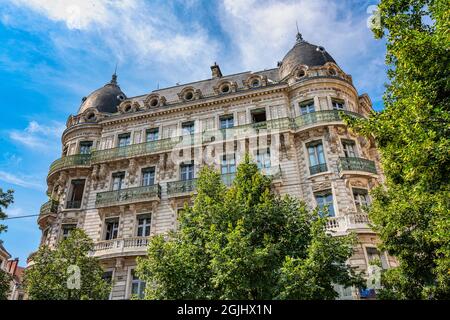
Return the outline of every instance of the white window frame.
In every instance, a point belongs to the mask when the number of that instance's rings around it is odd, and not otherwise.
[[[148,237],[152,234],[152,222],[153,217],[152,213],[144,213],[140,214],[137,214],[136,217],[135,230],[134,235],[135,233],[136,237]],[[150,220],[149,224],[145,224],[143,226],[143,232],[145,235],[145,226],[147,226],[148,225],[150,227],[149,234],[148,236],[143,235],[141,236],[138,235],[139,227],[139,220],[140,220],[142,216],[148,216],[148,217],[144,219],[150,219]]]

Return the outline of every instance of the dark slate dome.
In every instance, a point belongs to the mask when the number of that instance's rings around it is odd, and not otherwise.
[[[113,74],[111,82],[93,92],[87,97],[83,98],[83,101],[79,109],[78,114],[82,113],[89,108],[96,108],[99,112],[106,113],[113,113],[117,112],[117,106],[127,97],[121,90],[117,83],[117,78],[116,74]]]
[[[311,44],[303,39],[300,33],[298,33],[296,43],[292,49],[287,53],[281,62],[280,69],[280,78],[283,79],[290,73],[292,69],[301,64],[306,65],[310,67],[317,66],[322,66],[328,62],[336,63],[334,59],[331,56],[323,47]]]

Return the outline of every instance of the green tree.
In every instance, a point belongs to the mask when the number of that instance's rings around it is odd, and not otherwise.
[[[384,97],[384,108],[382,112],[372,114],[368,120],[348,121],[353,130],[374,138],[382,157],[382,165],[386,178],[386,184],[372,192],[373,202],[369,215],[382,240],[382,248],[398,258],[399,266],[383,273],[381,298],[404,299],[450,299],[450,266],[449,155],[450,145],[449,58],[450,2],[446,0],[381,0],[378,8],[381,19],[381,27],[373,30],[377,38],[385,38],[387,42],[386,62],[389,68],[388,72],[389,82]]]
[[[53,250],[43,245],[33,258],[33,263],[25,272],[25,286],[30,300],[94,300],[107,299],[111,288],[110,284],[102,278],[103,271],[97,259],[88,255],[93,250],[93,242],[81,229],[74,229],[70,234],[68,238],[62,241],[57,248]],[[74,266],[79,269],[79,277],[77,277],[77,272]],[[77,278],[80,280],[78,288],[77,285]]]
[[[148,248],[148,257],[138,258],[137,274],[147,282],[146,299],[332,299],[337,297],[332,284],[340,284],[348,286],[361,284],[360,278],[346,263],[353,251],[354,237],[333,237],[325,232],[326,217],[321,217],[317,211],[310,212],[304,203],[288,196],[282,198],[271,192],[271,180],[260,173],[256,165],[247,157],[238,167],[236,177],[228,190],[222,182],[220,174],[207,167],[202,168],[197,184],[197,194],[192,207],[185,207],[179,218],[179,229],[166,236],[161,235],[152,238]]]
[[[3,209],[7,209],[9,205],[13,203],[14,201],[14,196],[13,198],[14,191],[12,190],[7,190],[7,192],[3,192],[3,188],[0,188],[0,221],[5,219],[7,216],[5,212],[3,212]],[[0,233],[4,232],[7,228],[4,224],[0,224]]]
[[[0,300],[7,300],[10,291],[11,281],[11,277],[8,273],[1,269],[0,270]]]

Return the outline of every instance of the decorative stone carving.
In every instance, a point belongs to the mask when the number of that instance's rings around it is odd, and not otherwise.
[[[135,183],[137,176],[137,170],[138,168],[137,163],[135,159],[130,159],[128,169],[128,174],[129,184],[132,185]]]

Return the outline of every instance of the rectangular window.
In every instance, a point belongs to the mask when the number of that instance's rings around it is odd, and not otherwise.
[[[351,140],[343,140],[342,143],[345,157],[357,157],[356,151],[355,142]]]
[[[85,181],[84,179],[81,179],[77,180],[72,180],[71,183],[71,189],[69,200],[67,204],[66,208],[71,209],[77,209],[81,207],[81,205],[84,189]]]
[[[266,149],[257,151],[257,157],[256,157],[258,169],[260,170],[269,169],[271,166],[270,153],[270,149],[268,148]]]
[[[312,100],[308,100],[310,101],[300,103],[299,105],[300,107],[300,114],[303,115],[310,113],[315,112],[315,108],[314,101]]]
[[[112,176],[112,190],[114,191],[121,190],[123,186],[125,175],[125,173],[123,172],[117,172],[119,173],[114,173]]]
[[[231,154],[229,155],[224,155],[222,156],[221,169],[221,174],[232,174],[236,173],[236,165],[235,154]]]
[[[159,128],[154,128],[146,130],[146,140],[147,142],[154,141],[158,140],[159,136]]]
[[[340,100],[338,100],[332,99],[332,108],[335,110],[342,110],[346,109],[344,107],[344,101]]]
[[[191,180],[194,178],[194,163],[192,162],[188,164],[181,164],[180,167],[180,177],[182,181]]]
[[[321,141],[316,141],[307,144],[307,147],[310,164],[310,174],[314,174],[327,171],[327,168],[325,160],[323,146]]]
[[[93,143],[92,141],[83,141],[81,142],[80,143],[80,154],[90,154],[92,149]]]
[[[146,282],[138,278],[135,273],[133,269],[132,271],[131,292],[132,296],[133,296],[139,299],[144,299],[145,295],[145,290]]]
[[[119,223],[119,219],[115,218],[113,219],[111,219],[105,220],[105,240],[109,240],[116,239],[118,236]]]
[[[221,129],[225,129],[232,128],[234,125],[234,119],[232,115],[226,115],[228,116],[224,116],[220,117],[220,127]]]
[[[381,266],[383,269],[387,269],[388,267],[388,263],[386,259],[385,254],[380,254],[380,253],[377,248],[373,247],[366,247],[366,251],[368,260],[368,264],[370,264],[376,262],[376,261],[381,262]]]
[[[265,122],[266,120],[266,113],[265,109],[256,109],[258,110],[253,110],[251,113],[252,119],[252,123],[258,123]]]
[[[71,232],[73,230],[77,227],[76,226],[75,224],[64,224],[66,225],[62,225],[62,238],[63,240],[67,239]]]
[[[123,147],[129,145],[130,145],[131,141],[131,135],[130,133],[126,133],[124,134],[120,134],[118,137],[118,147]]]
[[[141,186],[149,186],[154,184],[155,176],[155,168],[153,167],[149,168],[142,169],[142,177]]]
[[[353,191],[353,195],[357,212],[365,212],[370,204],[370,199],[368,193],[368,191],[364,189],[358,189],[354,188]]]
[[[331,190],[330,190],[314,194],[318,208],[319,208],[319,212],[321,216],[327,216],[334,217],[335,215],[333,200],[333,196]]]
[[[194,126],[194,122],[192,121],[188,122],[186,122],[182,124],[182,135],[193,135],[195,127]]]
[[[139,215],[137,218],[137,236],[140,237],[146,237],[150,236],[151,226],[151,215]]]

